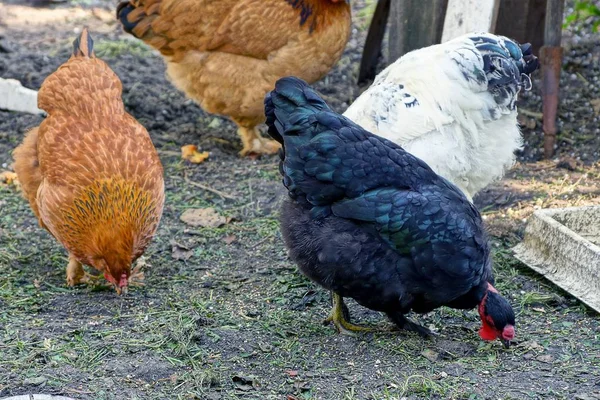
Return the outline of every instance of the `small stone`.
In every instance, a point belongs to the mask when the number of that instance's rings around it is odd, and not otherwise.
[[[427,349],[422,352],[421,351],[421,355],[427,359],[432,362],[436,362],[438,360],[439,356],[439,354],[429,349]]]
[[[580,394],[576,394],[575,397],[576,400],[596,400],[600,399],[600,394],[592,393],[584,393]]]
[[[221,120],[218,118],[213,118],[209,125],[208,124],[208,128],[215,129],[220,127],[221,125]]]
[[[544,347],[535,341],[531,340],[533,341],[526,341],[519,344],[517,345],[520,347],[529,350],[533,350],[540,351],[540,352],[544,350]]]
[[[540,356],[539,356],[535,359],[538,361],[546,363],[550,363],[553,361],[553,357],[550,355],[542,355]]]
[[[38,376],[40,377],[33,377],[24,379],[23,384],[26,385],[39,385],[37,386],[44,384],[47,380],[47,378],[42,376]]]

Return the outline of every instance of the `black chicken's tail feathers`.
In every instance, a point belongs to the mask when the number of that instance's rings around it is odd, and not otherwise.
[[[151,27],[147,20],[147,17],[152,14],[151,10],[157,12],[160,5],[160,0],[149,0],[147,1],[139,0],[137,1],[128,1],[122,2],[118,5],[116,10],[117,18],[121,23],[125,31],[141,39]]]
[[[117,7],[116,14],[118,19],[126,32],[143,41],[158,50],[164,55],[173,55],[173,50],[168,46],[169,42],[168,38],[160,34],[155,33],[152,28],[153,23],[160,15],[161,0],[132,0],[121,2]]]
[[[331,111],[325,102],[307,83],[300,79],[295,77],[286,77],[278,80],[275,85],[275,89],[266,95],[265,100],[265,112],[269,135],[283,145],[283,133],[291,133],[300,129],[306,130],[309,116],[322,111]]]
[[[73,51],[72,55],[75,57],[81,57],[94,58],[95,54],[93,50],[93,41],[90,35],[87,27],[84,27],[78,38],[74,40],[73,45]]]

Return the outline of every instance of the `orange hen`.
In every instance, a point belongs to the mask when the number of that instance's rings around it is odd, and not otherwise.
[[[131,281],[142,278],[141,274],[132,274],[131,265],[144,251],[154,234],[161,218],[164,201],[163,168],[146,129],[124,110],[121,82],[111,69],[93,54],[93,42],[85,28],[75,43],[72,57],[44,81],[38,95],[38,107],[46,111],[48,116],[40,125],[28,133],[23,142],[14,152],[14,167],[22,186],[23,193],[40,223],[68,250],[67,283],[73,285],[87,281],[91,277],[84,272],[82,264],[91,266],[103,273],[106,279],[121,293]]]
[[[161,52],[167,62],[167,73],[174,85],[200,104],[208,112],[229,116],[237,124],[243,147],[241,154],[271,154],[279,149],[279,143],[262,137],[256,126],[265,121],[263,100],[267,92],[273,89],[276,81],[285,76],[297,76],[308,82],[316,81],[325,75],[339,59],[349,38],[351,19],[350,6],[346,0],[131,0],[118,5],[117,15],[125,30]]]

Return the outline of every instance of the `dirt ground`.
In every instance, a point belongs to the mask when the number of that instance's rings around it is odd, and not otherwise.
[[[125,106],[149,131],[164,164],[168,200],[159,232],[145,256],[146,286],[119,298],[108,287],[65,287],[66,252],[38,224],[27,204],[12,185],[0,185],[0,397],[39,392],[83,399],[420,399],[600,399],[600,318],[581,303],[514,260],[509,249],[520,240],[526,221],[535,208],[600,203],[599,120],[595,101],[599,98],[600,41],[585,23],[564,33],[566,50],[559,115],[560,138],[556,160],[540,161],[541,128],[540,75],[535,76],[533,91],[524,95],[521,104],[526,147],[519,157],[520,162],[505,178],[476,197],[493,237],[498,288],[510,299],[517,313],[516,345],[505,351],[498,342],[484,344],[478,337],[479,319],[475,311],[464,312],[442,309],[424,316],[411,316],[440,335],[428,341],[407,332],[366,334],[355,338],[342,336],[320,322],[328,314],[329,294],[301,276],[287,257],[277,225],[278,207],[283,194],[275,158],[239,159],[240,146],[232,122],[207,114],[167,83],[161,58],[148,48],[124,34],[113,20],[115,1],[81,0],[40,7],[6,0],[0,4],[0,77],[18,79],[26,86],[38,90],[44,78],[68,58],[72,41],[81,26],[89,25],[96,43],[96,51],[123,80]],[[337,111],[343,111],[360,92],[354,83],[373,1],[353,1],[355,30],[341,62],[317,87]],[[39,124],[43,117],[0,111],[0,170],[11,169],[11,153],[28,129]],[[185,209],[211,207],[233,220],[219,228],[194,228],[179,220]],[[386,328],[392,325],[383,316],[348,302],[356,321]],[[197,165],[180,160],[180,146],[192,143],[211,153],[207,162]],[[213,190],[196,187],[197,182]]]

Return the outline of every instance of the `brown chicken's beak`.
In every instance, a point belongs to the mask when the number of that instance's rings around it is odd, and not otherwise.
[[[128,287],[126,286],[121,287],[115,286],[115,288],[117,295],[126,295],[128,291]]]
[[[115,285],[116,290],[118,295],[122,295],[120,294],[126,295],[128,290],[128,278],[126,273],[123,273],[120,278],[119,283]]]
[[[511,342],[509,340],[501,339],[501,341],[505,349],[509,349],[510,347]]]

